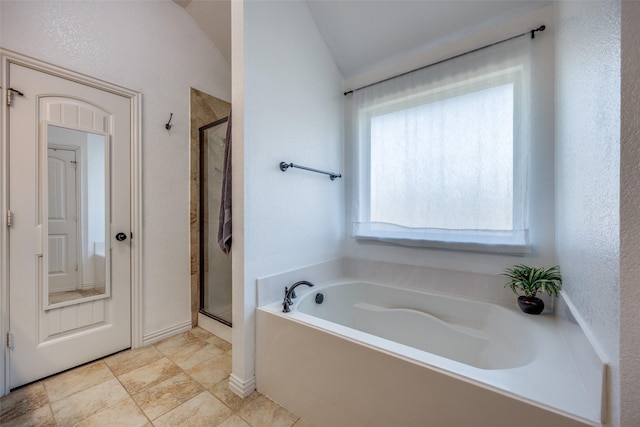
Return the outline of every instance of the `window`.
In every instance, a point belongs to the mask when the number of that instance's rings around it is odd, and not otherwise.
[[[430,68],[356,92],[353,99],[356,184],[354,194],[354,236],[358,238],[384,240],[406,245],[521,253],[528,250],[528,237],[526,207],[528,145],[526,140],[528,125],[528,56],[522,54],[523,49],[511,47],[493,52],[484,52]]]

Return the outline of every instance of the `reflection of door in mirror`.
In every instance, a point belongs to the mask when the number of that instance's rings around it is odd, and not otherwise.
[[[59,305],[105,294],[105,181],[105,149],[104,136],[58,126],[48,125],[47,130],[48,166],[48,242],[49,268],[48,299],[49,305]]]
[[[49,234],[48,238],[49,260],[49,292],[50,296],[76,290],[78,286],[79,265],[78,260],[77,200],[76,183],[76,150],[48,147],[48,218]]]

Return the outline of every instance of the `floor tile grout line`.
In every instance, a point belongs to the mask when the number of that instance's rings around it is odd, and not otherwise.
[[[87,420],[96,414],[111,408],[127,400],[126,398],[118,401],[97,411],[97,412],[92,413],[85,417],[74,422],[74,426],[75,425],[79,424],[86,420]],[[55,421],[57,426],[59,424],[52,409],[52,413],[54,417],[54,421]],[[100,385],[113,379],[108,380],[103,382],[88,388],[96,387],[94,386]],[[80,391],[73,394],[67,397],[73,396],[82,392]],[[115,379],[119,382],[118,378],[114,374]],[[123,388],[126,393],[130,397],[127,391]],[[86,389],[82,391],[85,391],[89,389]],[[64,399],[60,399],[60,401],[62,400]]]
[[[227,420],[237,413],[235,413],[235,412],[221,401],[209,390],[205,388],[200,392],[194,396],[187,400],[181,403],[177,406],[176,407],[169,410],[163,414],[155,418],[154,421],[158,419],[181,406],[186,404],[200,395],[204,392],[208,393],[214,398],[231,410],[232,413],[231,416],[224,420],[223,422]],[[154,426],[155,425],[152,420],[151,422]]]
[[[182,405],[188,401],[189,401],[194,398],[198,395],[207,390],[203,388],[204,389],[200,391],[196,394],[185,401],[180,403],[173,407],[172,407],[161,414],[157,416],[151,421],[153,425],[153,421],[157,420],[163,416],[174,410]],[[189,378],[191,379],[190,375]]]
[[[113,373],[105,362],[104,364],[104,359],[110,356],[106,356],[105,358],[98,359],[79,366],[77,367],[66,370],[58,374],[52,375],[48,377],[38,381],[34,384],[42,383],[48,401],[53,404],[82,392],[90,388],[103,383],[112,379],[109,379],[97,384],[95,384],[85,389],[76,391],[55,401],[51,401],[47,388],[46,384],[55,378],[58,378],[66,374],[70,374],[78,369],[80,369],[96,364],[102,363]]]
[[[127,394],[129,399],[131,399],[149,423],[153,424],[152,422],[147,415],[142,409],[139,405],[138,403],[127,389],[122,382],[119,377],[108,364],[105,363],[112,373],[116,378],[120,384]],[[131,348],[130,350],[127,351],[131,351]]]
[[[165,358],[175,365],[181,372],[177,374],[172,377],[173,378],[181,373],[187,376],[191,380],[195,382],[203,389],[198,394],[207,389],[194,379],[168,355],[156,346],[157,343],[152,344],[157,351]],[[156,420],[180,406],[186,402],[182,402],[174,407],[167,410],[161,414],[157,416],[152,420],[150,418],[144,411],[133,397],[125,387],[125,389],[127,392],[150,422],[154,425],[153,421]],[[157,385],[156,383],[155,385],[150,385],[142,389],[137,391],[136,395],[140,393]],[[194,396],[187,400],[187,401],[191,400]],[[147,366],[147,364],[142,366]]]
[[[44,403],[39,406],[33,408],[29,411],[22,413],[19,412],[9,418],[3,419],[0,425],[3,425],[4,423],[8,423],[16,419],[39,410],[47,406],[49,407],[49,411],[53,419],[53,412],[49,398],[44,385],[44,381],[38,380],[29,385],[18,387],[21,388],[25,387],[25,389],[33,387],[34,388],[41,386],[44,391],[44,395],[46,400]],[[13,408],[10,406],[7,412]],[[6,415],[6,412],[1,415],[3,416]],[[0,397],[1,399],[7,396]],[[2,412],[0,409],[0,413]],[[55,423],[55,417],[54,420]]]
[[[156,349],[179,368],[182,372],[199,385],[208,393],[214,398],[231,411],[231,416],[236,415],[248,424],[251,424],[239,415],[238,411],[234,411],[231,407],[221,400],[214,394],[211,392],[211,388],[226,380],[228,380],[229,376],[219,382],[215,384],[211,387],[207,388],[200,382],[195,379],[180,366],[176,364],[176,362],[160,349],[156,347]],[[227,351],[223,349],[212,343],[209,343],[208,340],[203,339],[196,335],[192,334],[197,340],[202,342],[206,344],[212,344],[215,348],[220,350],[222,355]],[[175,408],[173,408],[161,415],[153,419],[156,420],[167,413],[173,410],[189,401],[197,396],[197,395],[182,403]],[[212,360],[214,357],[211,358],[200,363],[204,363]],[[209,333],[213,338],[213,334]]]
[[[59,425],[56,415],[53,409],[53,403],[61,402],[61,401],[86,391],[92,388],[103,384],[114,379],[119,381],[117,377],[110,368],[103,360],[110,356],[105,356],[107,357],[90,362],[79,367],[70,369],[59,375],[64,375],[65,373],[72,372],[76,369],[84,367],[102,363],[109,370],[113,376],[113,378],[108,379],[97,384],[94,384],[82,390],[77,391],[71,394],[59,399],[54,402],[51,401],[46,385],[46,380],[42,380],[42,384],[45,390],[46,397],[50,407],[52,416],[53,416],[56,426]],[[75,422],[74,425],[79,423],[91,417],[94,414],[91,414]],[[99,412],[103,410],[107,409],[122,401],[118,401],[117,403],[101,409]],[[49,378],[55,378],[55,375]]]
[[[145,364],[132,370],[122,374],[122,376],[132,373],[137,370],[147,367],[153,363],[157,362],[163,359],[165,359],[174,366],[181,371],[181,368],[173,361],[163,354],[161,358],[151,362]],[[126,386],[122,385],[132,398],[142,392],[160,383],[155,384],[151,383],[144,387],[134,392],[129,391]],[[175,374],[172,376],[179,375]]]
[[[232,412],[232,416],[237,414],[238,411],[237,411],[232,408],[226,403],[223,401],[210,390],[213,388],[224,381],[229,379],[228,375],[226,378],[215,384],[206,390],[215,398],[219,401]]]
[[[51,403],[47,396],[47,406],[49,407],[50,413],[56,427],[58,426],[58,423],[55,417],[55,415],[52,408]]]

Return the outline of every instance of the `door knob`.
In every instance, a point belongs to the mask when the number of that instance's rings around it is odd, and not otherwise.
[[[125,233],[121,232],[119,233],[117,233],[115,237],[117,241],[123,241],[127,239],[127,237]]]

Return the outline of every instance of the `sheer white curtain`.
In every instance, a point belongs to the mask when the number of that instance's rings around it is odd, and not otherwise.
[[[355,178],[353,192],[353,235],[358,238],[388,240],[399,244],[507,252],[526,252],[528,247],[527,188],[529,143],[530,39],[522,37],[354,92],[352,106],[352,140]]]

